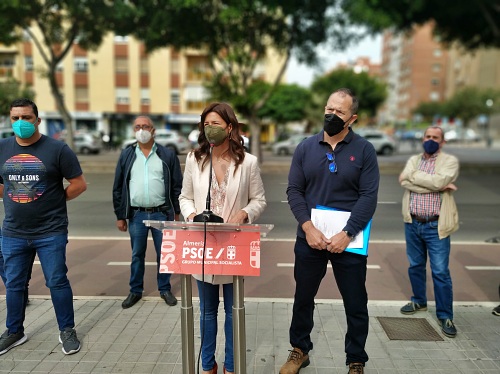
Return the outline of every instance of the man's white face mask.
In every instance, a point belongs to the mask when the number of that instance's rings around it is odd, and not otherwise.
[[[144,144],[149,142],[152,136],[151,132],[141,129],[138,131],[136,131],[135,136],[138,142]]]

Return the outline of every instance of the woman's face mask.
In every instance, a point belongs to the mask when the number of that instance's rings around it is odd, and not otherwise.
[[[226,139],[228,135],[226,132],[226,128],[222,128],[221,126],[211,125],[206,125],[204,128],[205,135],[209,143],[215,145],[213,146],[217,146],[223,143]]]

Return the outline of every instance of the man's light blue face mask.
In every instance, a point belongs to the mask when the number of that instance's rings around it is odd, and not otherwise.
[[[38,116],[34,122],[35,123],[31,123],[28,121],[20,119],[12,123],[12,128],[16,136],[20,138],[25,139],[30,138],[34,133],[36,129],[35,126],[38,120]]]

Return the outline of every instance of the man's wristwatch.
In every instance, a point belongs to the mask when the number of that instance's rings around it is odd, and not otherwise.
[[[355,235],[350,232],[346,230],[343,230],[343,232],[351,239],[349,240],[353,240]]]

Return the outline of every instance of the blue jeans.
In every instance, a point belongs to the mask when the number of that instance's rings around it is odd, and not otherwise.
[[[438,232],[438,221],[423,223],[414,220],[412,223],[405,223],[406,250],[409,263],[409,267],[408,272],[413,294],[411,301],[420,304],[427,304],[426,287],[426,270],[427,256],[429,256],[431,270],[434,288],[434,293],[436,304],[436,314],[438,319],[453,319],[453,298],[452,281],[449,270],[450,238],[449,236],[443,239],[439,239]]]
[[[22,319],[24,322],[25,316],[26,315],[24,315],[28,299],[29,293],[29,282],[31,278],[33,265],[36,256],[36,252],[33,252],[30,269],[29,272],[27,279],[27,283],[26,283],[24,299],[25,299]],[[5,286],[7,282],[7,281],[4,270],[4,260],[3,255],[1,249],[1,228],[0,230],[0,276]]]
[[[142,295],[144,288],[145,258],[147,246],[148,232],[151,231],[156,253],[157,270],[156,270],[158,289],[161,294],[171,290],[170,279],[172,274],[163,273],[159,273],[159,268],[161,252],[162,238],[162,231],[152,227],[148,227],[142,222],[145,220],[153,220],[164,221],[173,219],[173,212],[162,212],[148,213],[135,210],[132,218],[129,219],[129,229],[132,251],[130,285],[130,292],[135,294]]]
[[[4,260],[4,272],[6,280],[6,294],[7,312],[6,325],[10,334],[24,331],[24,312],[27,296],[27,286],[31,273],[35,253],[38,255],[47,286],[50,290],[51,297],[59,328],[62,332],[66,327],[74,328],[73,293],[67,276],[66,255],[67,234],[62,234],[40,239],[27,239],[8,237],[2,237],[2,252]]]
[[[203,336],[202,351],[202,370],[209,371],[215,366],[215,357],[217,330],[217,321],[219,302],[219,284],[215,285],[197,280],[200,302],[200,328]],[[225,357],[224,366],[228,372],[234,372],[233,330],[232,319],[233,295],[233,283],[223,284],[223,296],[225,315],[224,332],[225,330]]]
[[[296,286],[294,298],[292,321],[290,328],[290,344],[306,353],[313,349],[313,344],[310,337],[314,324],[313,316],[315,307],[314,300],[322,280],[326,273],[328,262],[331,262],[336,283],[342,297],[347,321],[347,332],[345,336],[346,365],[353,362],[368,362],[368,357],[365,348],[369,327],[369,318],[367,305],[368,299],[366,288],[367,257],[347,252],[336,254],[311,248],[305,238],[297,237],[294,250],[295,254],[294,275]]]

